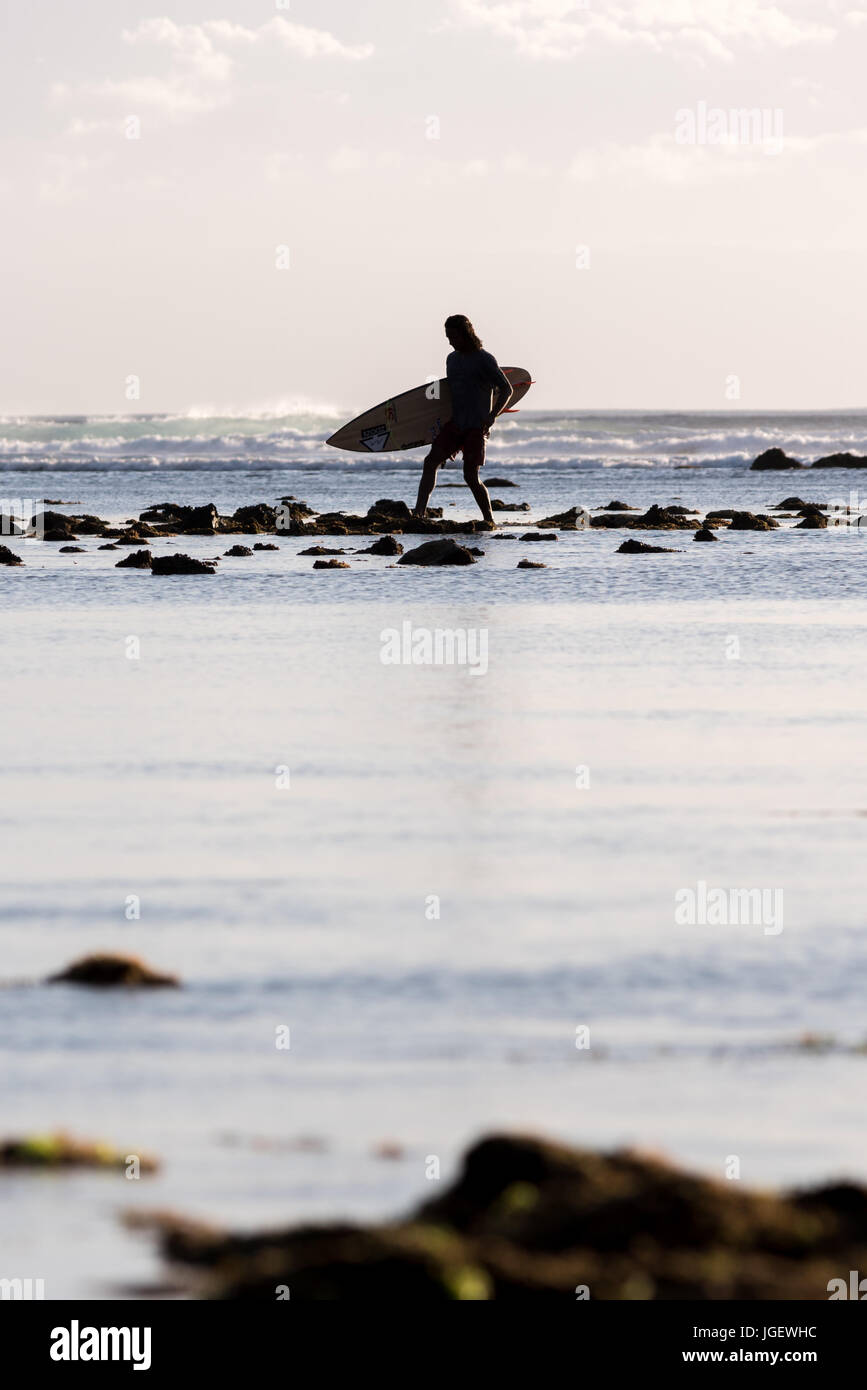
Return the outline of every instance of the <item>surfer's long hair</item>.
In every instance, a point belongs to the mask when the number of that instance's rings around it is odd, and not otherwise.
[[[455,338],[457,343],[457,350],[465,352],[476,351],[482,348],[482,343],[475,331],[471,322],[465,315],[458,314],[449,316],[445,322],[445,330]]]

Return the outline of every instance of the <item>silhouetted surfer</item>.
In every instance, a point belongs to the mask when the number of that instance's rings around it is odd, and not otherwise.
[[[446,337],[454,350],[447,357],[446,369],[452,404],[452,416],[438,433],[424,462],[414,515],[423,518],[436,481],[439,466],[460,451],[463,457],[463,475],[487,523],[494,525],[489,494],[478,473],[485,460],[485,441],[491,425],[512,398],[512,387],[491,354],[485,351],[468,318],[463,315],[451,315],[445,322]]]

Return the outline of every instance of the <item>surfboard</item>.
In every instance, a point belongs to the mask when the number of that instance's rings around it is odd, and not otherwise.
[[[375,406],[344,425],[325,441],[332,447],[361,452],[383,452],[410,449],[429,446],[441,428],[451,416],[451,398],[447,378],[442,378],[397,395]],[[503,371],[513,388],[509,411],[525,396],[533,380],[525,369],[505,367]]]

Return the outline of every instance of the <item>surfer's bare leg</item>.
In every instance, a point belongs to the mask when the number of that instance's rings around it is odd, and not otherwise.
[[[429,500],[436,484],[439,463],[429,455],[424,462],[415,509],[415,515],[420,518],[424,518]]]
[[[464,462],[463,476],[475,499],[482,513],[484,520],[492,525],[494,521],[489,493],[479,475],[479,464],[475,462]]]

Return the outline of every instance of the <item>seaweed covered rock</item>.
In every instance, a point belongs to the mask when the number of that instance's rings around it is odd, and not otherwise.
[[[141,1154],[130,1154],[105,1143],[79,1140],[61,1131],[56,1133],[31,1135],[25,1137],[0,1140],[0,1170],[72,1168],[125,1169],[131,1157],[137,1158],[139,1172],[151,1173],[157,1170],[159,1164],[153,1157]]]
[[[627,1150],[606,1154],[547,1141],[532,1135],[493,1134],[470,1148],[456,1182],[401,1221],[364,1226],[339,1223],[234,1235],[165,1214],[135,1215],[134,1222],[158,1231],[164,1257],[189,1269],[197,1287],[213,1298],[273,1301],[277,1284],[287,1284],[293,1300],[442,1300],[544,1299],[574,1305],[577,1286],[585,1286],[591,1298],[605,1300],[666,1299],[827,1300],[830,1281],[867,1265],[867,1190],[848,1182],[780,1196],[685,1172],[657,1157]]]
[[[527,558],[524,558],[516,564],[516,568],[523,569],[539,569],[547,567],[544,562],[533,561]]]
[[[779,446],[767,450],[755,458],[750,467],[752,471],[778,471],[804,468],[805,466],[802,462],[790,457]]]
[[[528,532],[520,536],[521,542],[556,542],[559,538],[553,533]]]
[[[538,528],[551,528],[568,530],[583,529],[587,524],[587,513],[585,509],[575,506],[562,513],[553,515],[539,520],[536,524]]]
[[[256,542],[253,546],[253,551],[279,551],[280,547],[273,543]]]
[[[497,498],[491,499],[491,508],[496,511],[511,512],[528,512],[531,510],[529,502],[522,502],[508,503]]]
[[[695,530],[699,525],[685,509],[678,506],[667,507],[654,504],[643,514],[627,513],[619,511],[607,511],[592,517],[590,524],[594,528],[617,529],[652,529],[657,530],[686,529]]]
[[[635,554],[658,553],[678,553],[675,549],[657,546],[632,539],[628,539],[621,544],[618,548],[617,553]]]
[[[475,559],[468,549],[451,539],[442,539],[425,543],[401,556],[398,565],[440,566],[449,565],[467,565],[475,563]]]
[[[0,544],[0,565],[17,566],[23,564],[22,558],[14,552],[7,546]]]
[[[693,534],[693,542],[715,542],[719,539],[710,528],[703,526]]]
[[[299,556],[306,557],[315,557],[336,556],[346,554],[345,550],[341,548],[331,548],[317,545],[298,552]]]
[[[35,533],[42,536],[46,539],[76,540],[76,528],[71,517],[48,509],[34,517],[33,525]]]
[[[351,567],[347,562],[334,559],[325,560],[319,559],[314,561],[313,569],[327,569],[331,570],[338,569],[347,569]]]
[[[253,553],[252,549],[246,546],[237,543],[224,553],[225,557],[241,558],[252,557]]]
[[[65,983],[103,987],[119,986],[174,987],[180,985],[177,977],[157,972],[137,957],[108,953],[97,953],[82,957],[57,974],[49,977],[45,983]]]
[[[488,489],[495,488],[515,488],[520,485],[508,479],[497,477],[486,478],[486,485]]]
[[[215,574],[215,565],[211,562],[200,561],[185,554],[178,554],[159,557],[155,557],[152,562],[152,574],[157,575],[170,575]]]
[[[766,514],[754,514],[748,511],[734,511],[731,518],[730,529],[734,531],[743,531],[747,530],[758,531],[770,531],[779,527],[778,520]]]
[[[794,529],[826,529],[828,526],[828,519],[823,513],[810,511],[806,514],[802,520],[798,522]]]

